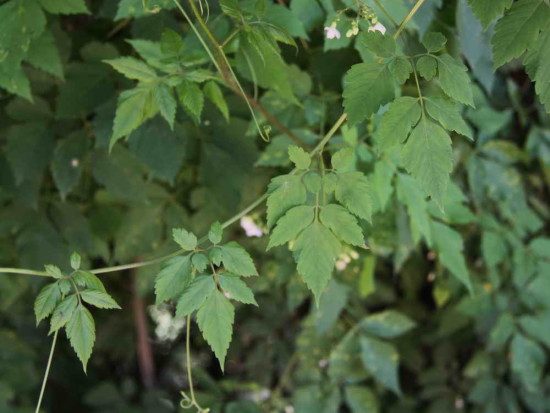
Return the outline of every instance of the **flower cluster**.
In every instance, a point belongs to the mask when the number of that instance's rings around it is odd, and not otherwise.
[[[378,31],[385,35],[386,30],[385,26],[379,22],[377,17],[373,9],[366,5],[361,5],[355,17],[351,18],[351,28],[347,30],[346,37],[350,38],[359,34],[359,26],[361,21],[365,20],[369,22],[369,26],[368,31]],[[323,29],[325,30],[327,39],[341,39],[341,34],[337,27],[340,20],[350,8],[346,8],[339,11],[329,27],[328,25]]]

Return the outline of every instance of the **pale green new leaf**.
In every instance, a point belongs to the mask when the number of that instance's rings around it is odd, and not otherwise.
[[[469,106],[474,107],[473,94],[469,77],[467,73],[467,69],[462,62],[457,61],[449,55],[444,54],[444,55],[437,56],[438,62],[440,85],[444,92],[451,98]]]
[[[288,174],[273,178],[269,186],[269,190],[270,194],[267,200],[267,223],[269,227],[272,227],[280,217],[286,213],[292,207],[305,203],[307,194],[306,188],[302,181],[301,176]]]
[[[78,297],[74,294],[68,297],[67,297],[60,302],[57,306],[54,311],[51,319],[50,334],[56,331],[60,328],[67,324],[67,323],[71,318],[78,304]]]
[[[453,168],[453,155],[452,151],[451,140],[447,133],[441,127],[429,120],[424,116],[416,127],[415,127],[403,149],[402,154],[403,163],[406,168],[421,184],[429,195],[433,197],[441,205],[449,180],[449,175]]]
[[[311,163],[311,158],[309,154],[305,152],[303,148],[292,145],[294,146],[289,146],[288,150],[289,158],[296,166],[299,169],[305,170],[308,169]]]
[[[210,263],[208,258],[205,254],[201,253],[195,253],[191,256],[191,260],[192,264],[196,271],[200,273],[206,270]]]
[[[193,311],[198,310],[205,301],[216,289],[216,285],[213,276],[207,275],[199,275],[192,282],[185,290],[178,301],[176,309],[176,315],[179,317],[183,317],[192,313]]]
[[[345,172],[337,175],[338,179],[337,185],[335,189],[335,194],[336,200],[347,208],[351,212],[360,218],[370,221],[372,213],[372,205],[369,182],[366,176],[360,172]]]
[[[501,15],[507,9],[513,4],[513,0],[468,0],[476,17],[477,17],[485,28],[487,28],[491,22]]]
[[[226,120],[229,120],[229,109],[226,101],[224,97],[221,89],[216,82],[212,81],[208,81],[205,85],[203,89],[204,94],[208,99],[214,103],[214,104],[220,111]]]
[[[320,223],[316,221],[304,230],[297,239],[295,245],[295,258],[297,262],[297,270],[304,280],[306,284],[314,294],[317,303],[330,278],[341,247],[340,243],[330,230]]]
[[[361,247],[365,245],[364,238],[361,228],[358,224],[356,218],[352,215],[342,206],[334,204],[330,204],[321,207],[320,218],[321,222],[327,227],[342,241],[348,244]]]
[[[387,66],[380,63],[373,62],[369,63],[362,63],[354,65],[347,73],[344,80],[344,89],[343,94],[345,110],[348,116],[348,122],[353,125],[366,119],[378,111],[381,106],[391,101],[394,97],[394,88],[392,76]]]
[[[278,220],[276,226],[270,235],[270,240],[267,248],[268,250],[273,247],[284,244],[296,238],[304,228],[310,225],[314,217],[314,206],[301,205],[293,208],[287,211],[285,215]]]
[[[224,363],[228,348],[231,341],[234,318],[234,310],[233,306],[225,296],[219,291],[215,290],[207,299],[197,313],[197,323],[205,339],[213,350],[220,364],[222,371],[224,370]]]
[[[360,326],[363,331],[369,334],[382,338],[394,338],[406,333],[415,327],[416,323],[407,316],[394,310],[387,310],[382,312],[367,316],[360,321]]]
[[[172,258],[163,263],[160,271],[155,280],[155,288],[156,302],[157,304],[174,298],[180,295],[191,281],[192,274],[191,267],[191,260],[189,255]]]
[[[232,273],[243,276],[250,276],[259,275],[253,261],[247,251],[235,242],[230,242],[220,247],[222,255],[222,260],[225,268]]]
[[[141,81],[148,82],[153,81],[157,79],[157,74],[153,69],[143,62],[134,58],[130,57],[120,57],[120,58],[108,60],[105,60],[105,62],[112,66],[112,67],[127,78]]]
[[[499,67],[524,53],[527,48],[536,40],[540,30],[547,25],[550,18],[550,6],[543,0],[521,0],[514,3],[502,19],[500,19],[495,27],[495,33],[492,40],[493,54],[495,67]]]
[[[97,290],[88,289],[81,292],[81,298],[86,302],[98,308],[105,309],[119,309],[121,308],[117,302],[107,293],[103,291]]]
[[[36,317],[36,321],[37,325],[44,319],[50,315],[54,310],[57,305],[61,299],[61,293],[57,283],[51,283],[42,288],[35,301],[34,306],[34,312]]]
[[[416,68],[419,74],[425,79],[429,81],[437,74],[437,68],[438,66],[436,57],[431,56],[421,56],[416,63]]]
[[[153,96],[156,104],[162,117],[167,121],[173,131],[175,117],[176,113],[177,104],[170,87],[163,83],[159,83],[153,90]]]
[[[257,306],[257,303],[254,297],[252,290],[247,286],[245,282],[240,279],[239,276],[229,273],[224,273],[219,275],[219,282],[222,289],[230,295],[232,299],[239,301],[246,304],[252,304]]]
[[[399,97],[392,102],[387,110],[382,117],[379,127],[376,134],[378,144],[382,150],[386,150],[402,143],[406,140],[413,127],[417,124],[421,114],[421,108],[418,99],[410,97]]]
[[[191,251],[195,249],[198,241],[196,235],[182,228],[180,229],[174,228],[172,231],[172,235],[175,242],[183,249],[187,251]]]
[[[441,124],[445,129],[459,133],[473,140],[473,134],[471,129],[462,117],[456,103],[454,101],[441,97],[434,96],[432,97],[426,98],[425,103],[426,109],[429,115]]]
[[[197,84],[188,81],[184,81],[176,87],[177,92],[181,103],[189,112],[196,123],[199,123],[204,104],[204,97],[203,93]]]
[[[58,279],[63,277],[63,274],[59,268],[60,267],[58,267],[54,265],[48,264],[44,266],[46,273],[52,277]]]
[[[365,367],[372,375],[377,382],[393,391],[399,396],[401,392],[398,375],[399,354],[393,345],[372,337],[362,336],[360,340],[362,360]]]
[[[87,363],[92,353],[93,346],[95,341],[95,324],[91,313],[83,305],[79,305],[66,327],[67,336],[78,357],[81,361],[85,372],[86,371]]]
[[[216,222],[212,223],[208,233],[208,237],[211,243],[215,245],[220,243],[222,239],[223,233],[223,229],[220,222],[216,221]]]

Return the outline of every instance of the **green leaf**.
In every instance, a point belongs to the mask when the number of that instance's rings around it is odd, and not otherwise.
[[[78,253],[74,252],[71,255],[70,259],[70,263],[71,267],[73,270],[77,270],[80,268],[81,262],[81,257]]]
[[[322,293],[328,283],[332,273],[336,259],[340,251],[340,243],[330,230],[316,220],[300,234],[294,246],[298,272],[302,277],[307,285],[313,293],[318,304]]]
[[[442,125],[445,129],[459,133],[473,140],[473,134],[471,129],[463,119],[455,102],[449,99],[441,97],[434,96],[425,99],[425,104],[428,114]]]
[[[120,0],[115,18],[113,19],[117,20],[125,18],[149,16],[153,13],[169,9],[176,7],[173,1],[169,0],[145,0],[146,6],[148,7],[144,7],[144,0]]]
[[[444,55],[437,56],[438,62],[440,84],[444,92],[451,98],[469,106],[474,107],[473,94],[469,77],[467,73],[467,69],[462,62],[460,62],[448,55],[444,54]]]
[[[252,304],[257,306],[257,303],[254,297],[252,290],[236,275],[229,273],[224,273],[219,275],[219,282],[222,289],[230,295],[232,299],[239,301],[246,304]]]
[[[382,117],[376,135],[378,144],[382,150],[387,150],[404,142],[408,136],[413,127],[417,124],[421,114],[420,104],[418,99],[410,97],[399,97],[392,102],[387,110]]]
[[[353,165],[355,161],[355,148],[349,147],[340,150],[333,155],[331,159],[332,168],[340,172],[348,172]]]
[[[529,49],[524,62],[528,73],[531,79],[535,81],[535,89],[542,104],[546,106],[546,111],[550,113],[550,31],[550,27],[547,27],[539,36],[536,42],[529,45]]]
[[[153,96],[156,104],[162,117],[167,121],[173,131],[176,112],[177,104],[170,87],[163,83],[159,83],[153,90]]]
[[[416,323],[404,314],[393,310],[388,310],[368,316],[361,320],[360,326],[363,331],[369,334],[382,338],[393,338],[398,337],[406,333],[415,327]]]
[[[195,249],[197,245],[197,237],[192,233],[183,229],[178,229],[174,228],[172,231],[172,235],[174,240],[182,249],[187,251],[191,251]]]
[[[208,237],[211,243],[215,245],[220,243],[222,239],[223,233],[223,229],[220,223],[221,222],[215,221],[211,226],[209,230]]]
[[[377,398],[374,392],[368,388],[363,386],[355,385],[353,386],[345,386],[345,394],[346,402],[352,413],[379,413],[380,409]]]
[[[88,14],[90,13],[86,5],[85,0],[39,0],[39,2],[44,9],[48,12],[52,14]]]
[[[167,27],[165,27],[162,33],[160,42],[160,46],[162,54],[169,57],[178,58],[182,56],[185,49],[185,44],[181,36],[175,31]]]
[[[113,134],[110,143],[111,149],[118,139],[129,134],[146,120],[152,117],[157,113],[158,109],[155,102],[151,88],[137,86],[139,87],[122,92],[119,97],[113,128]]]
[[[353,125],[366,119],[378,111],[381,106],[391,101],[394,97],[394,89],[393,80],[390,72],[386,65],[373,62],[369,63],[362,63],[354,65],[347,73],[344,80],[344,90],[343,94],[345,110],[348,116],[348,122]]]
[[[306,173],[305,173],[303,177],[303,182],[307,190],[313,194],[315,194],[321,190],[322,184],[322,178],[320,174],[314,171],[310,171]]]
[[[298,169],[307,170],[311,163],[311,158],[307,152],[305,152],[303,148],[295,146],[289,146],[288,149],[289,159],[295,164]]]
[[[499,67],[524,53],[527,48],[536,41],[540,30],[544,28],[550,18],[550,6],[543,0],[521,0],[514,3],[502,19],[500,19],[495,27],[495,33],[492,39],[493,54],[495,67]]]
[[[385,35],[380,32],[376,31],[370,31],[366,32],[363,32],[358,39],[361,46],[370,51],[377,56],[386,58],[391,57],[395,54],[396,50],[396,42],[394,38],[389,35]]]
[[[73,279],[79,286],[101,291],[106,291],[104,286],[100,279],[97,276],[90,272],[80,270],[73,273]]]
[[[209,296],[197,313],[197,323],[205,339],[213,350],[220,364],[222,371],[224,370],[224,365],[225,359],[231,340],[234,317],[234,308],[227,298],[218,290],[214,290]]]
[[[83,305],[79,305],[66,327],[67,336],[78,357],[81,361],[85,372],[86,370],[88,361],[92,353],[93,346],[95,341],[95,324],[91,313]]]
[[[419,182],[430,196],[432,196],[437,203],[442,204],[449,180],[449,175],[453,168],[453,155],[451,141],[447,133],[439,126],[423,117],[418,124],[413,130],[403,149],[402,154],[403,163],[406,168]]]
[[[372,337],[362,336],[360,340],[362,360],[365,367],[372,375],[377,382],[393,391],[399,396],[401,392],[399,383],[398,374],[399,355],[393,345]]]
[[[49,334],[50,334],[58,330],[67,324],[73,315],[77,307],[78,303],[78,297],[74,294],[67,297],[60,302],[55,309],[52,316],[50,324],[50,329]]]
[[[78,184],[83,168],[82,164],[85,156],[89,148],[89,139],[83,134],[79,133],[58,141],[54,152],[54,156],[51,164],[52,174],[57,187],[61,194],[61,198],[64,200],[67,194]]]
[[[122,74],[127,78],[146,82],[150,82],[157,79],[157,75],[154,69],[153,69],[143,62],[134,58],[130,57],[122,57],[115,59],[105,60],[104,62],[109,64],[117,71]]]
[[[58,267],[54,265],[48,264],[44,266],[46,273],[50,275],[52,277],[58,279],[63,277],[63,274],[59,268],[60,267]]]
[[[171,258],[162,264],[161,269],[155,280],[155,288],[156,302],[157,304],[174,298],[178,296],[183,292],[190,282],[192,277],[191,264],[191,259],[189,255]]]
[[[483,258],[485,262],[488,267],[495,267],[501,262],[508,256],[508,248],[507,250],[505,239],[500,235],[491,231],[483,231],[481,241],[481,249]]]
[[[220,247],[222,254],[224,267],[230,272],[242,276],[250,276],[259,275],[252,259],[245,249],[235,242],[230,242]]]
[[[372,208],[369,182],[366,176],[360,172],[347,172],[345,173],[338,174],[338,180],[335,192],[335,196],[337,201],[342,204],[351,212],[358,217],[369,221],[371,220]]]
[[[284,216],[279,219],[276,226],[270,235],[269,243],[267,248],[268,250],[275,246],[282,245],[296,238],[306,227],[310,225],[314,217],[314,207],[303,205],[289,209]]]
[[[434,53],[439,51],[443,49],[447,41],[446,37],[442,34],[438,32],[431,32],[424,35],[422,39],[422,43],[430,53]]]
[[[422,77],[428,81],[434,78],[437,73],[437,68],[438,66],[436,57],[430,56],[421,56],[416,63],[416,68],[418,72]]]
[[[33,40],[29,46],[25,60],[33,66],[57,77],[63,79],[63,68],[58,49],[51,31],[46,31],[40,36]]]
[[[184,317],[199,309],[208,298],[216,289],[216,285],[213,276],[209,275],[199,275],[187,287],[177,302],[176,313],[177,317]]]
[[[431,226],[435,247],[439,255],[439,259],[444,266],[465,285],[471,293],[473,288],[463,252],[464,248],[462,236],[451,228],[439,222],[433,221]]]
[[[550,259],[550,238],[541,236],[534,239],[530,241],[529,245],[529,249],[537,256],[542,259]]]
[[[51,283],[42,288],[35,301],[34,306],[34,312],[36,317],[36,321],[37,325],[44,319],[50,315],[54,310],[57,305],[61,299],[61,293],[59,287],[56,283]]]
[[[199,86],[194,83],[188,81],[184,81],[176,87],[179,99],[181,103],[187,110],[190,114],[195,122],[199,123],[204,104],[204,98],[203,93],[199,87]]]
[[[273,178],[269,186],[269,190],[270,194],[267,201],[267,222],[269,227],[273,226],[281,216],[285,214],[292,207],[305,203],[307,194],[306,188],[302,182],[301,175],[284,175]]]
[[[426,194],[414,178],[404,174],[398,174],[397,187],[397,196],[400,202],[406,205],[410,218],[413,238],[417,243],[423,234],[428,245],[432,245],[432,240],[430,218],[428,211],[428,204],[426,200]]]
[[[412,65],[408,58],[399,57],[392,60],[389,64],[389,69],[392,75],[397,81],[399,84],[403,84],[409,79],[410,75],[413,71]]]
[[[330,204],[321,207],[320,218],[321,222],[327,227],[342,241],[351,245],[362,247],[365,245],[364,237],[361,229],[357,222],[355,217],[349,213],[346,209],[339,205],[334,204]]]
[[[319,302],[318,307],[314,314],[315,327],[318,334],[324,334],[332,328],[338,320],[348,301],[349,293],[349,287],[336,281],[331,279]]]
[[[205,254],[201,253],[194,253],[191,258],[191,261],[193,266],[199,273],[205,271],[207,267],[208,267],[210,263],[208,258]]]
[[[468,0],[476,17],[477,17],[485,28],[487,28],[491,22],[501,15],[507,9],[513,4],[513,0],[493,0],[489,1],[485,0]]]
[[[86,302],[98,308],[105,309],[119,309],[121,308],[117,302],[108,294],[104,291],[87,289],[81,292],[81,298]]]
[[[214,103],[214,104],[219,110],[227,121],[229,121],[229,109],[226,101],[224,97],[221,89],[216,82],[212,81],[208,81],[205,85],[203,89],[204,94],[208,99]]]
[[[519,333],[515,333],[511,345],[511,367],[513,372],[521,381],[527,390],[531,392],[536,392],[539,388],[542,377],[544,367],[547,359],[543,349],[534,341]]]

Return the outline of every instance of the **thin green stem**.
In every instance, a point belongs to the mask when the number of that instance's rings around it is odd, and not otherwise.
[[[393,37],[395,39],[397,39],[408,23],[426,0],[418,0],[417,2],[403,20]]]
[[[422,110],[423,115],[425,111],[424,105],[424,101],[421,90],[419,80],[418,75],[414,62],[411,62],[412,64],[415,81],[418,95],[419,95],[420,102]]]
[[[189,314],[186,319],[186,364],[189,389],[191,396],[192,403],[196,403],[192,374],[191,358],[190,351],[190,335],[191,315]]]
[[[18,274],[29,275],[47,277],[51,277],[51,275],[45,272],[41,271],[36,271],[28,269],[8,268],[0,268],[0,273],[11,274]]]
[[[35,413],[39,413],[43,398],[50,369],[52,362],[58,335],[59,329],[54,334],[54,335],[46,368],[40,392],[38,401],[36,406]]]

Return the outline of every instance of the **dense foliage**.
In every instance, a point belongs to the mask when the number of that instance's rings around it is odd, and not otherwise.
[[[550,3],[546,0],[221,0],[117,0],[0,0],[0,351],[0,412],[18,413],[37,411],[82,412],[370,413],[447,412],[500,413],[549,412],[550,275]]]

